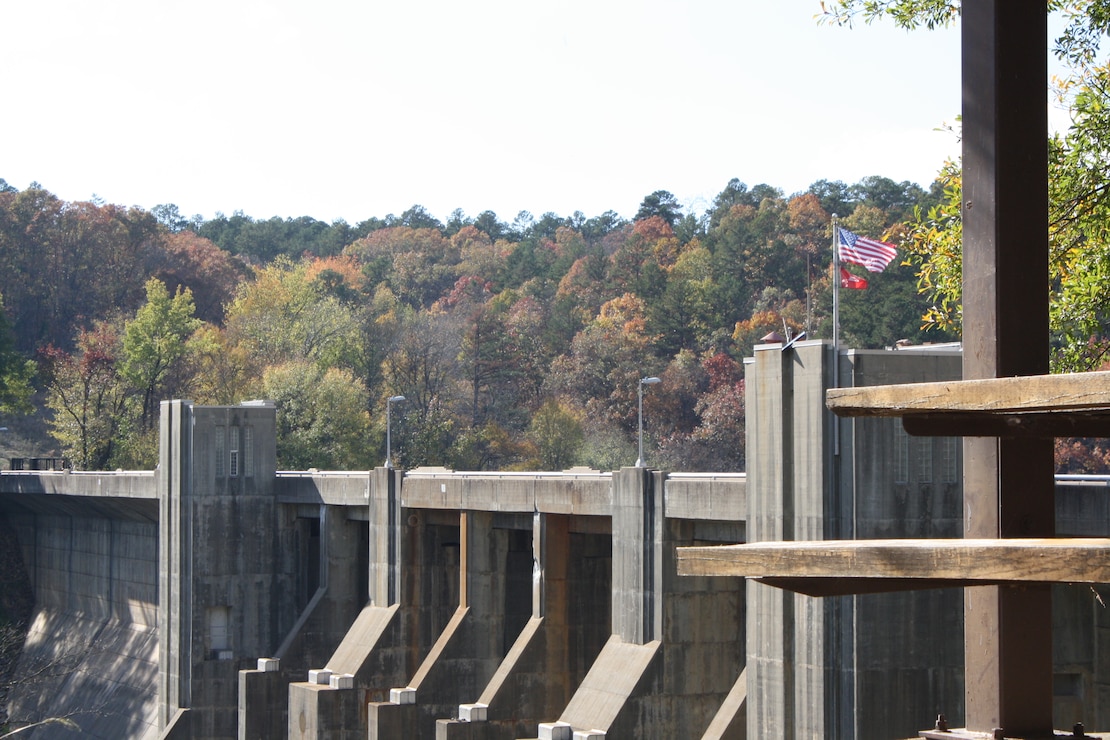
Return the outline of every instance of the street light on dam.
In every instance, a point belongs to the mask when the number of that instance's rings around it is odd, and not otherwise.
[[[646,467],[643,458],[643,390],[645,385],[651,385],[660,383],[661,379],[653,376],[649,377],[641,378],[638,385],[638,457],[635,466],[639,468]]]
[[[396,395],[387,398],[387,441],[386,439],[387,453],[385,463],[385,468],[392,468],[391,455],[391,408],[394,403],[404,402],[407,399],[402,395]]]

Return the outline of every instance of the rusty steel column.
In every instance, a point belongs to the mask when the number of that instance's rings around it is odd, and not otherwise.
[[[964,378],[969,379],[1045,374],[1048,369],[1047,23],[1044,0],[964,0],[962,12],[963,79],[964,255]],[[1052,729],[1051,593],[1048,585],[1028,587],[978,587],[965,591],[966,724],[969,730],[988,732],[1001,726],[1009,734],[1046,733]],[[1052,440],[965,439],[965,537],[1054,537]]]

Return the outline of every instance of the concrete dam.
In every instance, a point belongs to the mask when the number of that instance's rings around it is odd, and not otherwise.
[[[79,724],[80,734],[51,724],[25,733],[31,737],[160,738],[711,738],[910,737],[943,713],[958,723],[963,705],[963,592],[957,589],[813,599],[738,578],[678,577],[676,547],[764,540],[958,536],[961,528],[960,444],[948,438],[911,438],[892,420],[840,420],[825,410],[822,397],[837,368],[841,383],[864,385],[957,378],[960,355],[943,351],[834,351],[826,341],[759,346],[747,369],[748,474],[677,473],[634,467],[609,472],[579,469],[553,473],[486,473],[432,469],[343,472],[275,470],[275,407],[265,401],[216,408],[169,400],[161,408],[159,464],[155,471],[102,473],[22,471],[0,473],[0,539],[21,559],[23,582],[35,601],[28,633],[5,700],[14,726],[60,715]],[[1060,586],[1054,591],[1056,711],[1063,727],[1081,718],[1089,729],[1110,724],[1110,624],[1102,588]],[[1057,529],[1063,534],[1104,536],[1110,527],[1106,480],[1086,479],[1057,482]]]

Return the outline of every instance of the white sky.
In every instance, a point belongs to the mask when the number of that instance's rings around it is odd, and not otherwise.
[[[22,190],[34,180],[66,201],[91,198],[145,208],[173,202],[185,216],[242,211],[255,218],[306,216],[355,222],[421,205],[442,221],[457,207],[473,217],[487,208],[509,223],[520,210],[593,216],[610,209],[631,218],[645,195],[663,188],[699,214],[732,177],[795,192],[822,178],[853,183],[871,174],[928,185],[946,157],[959,153],[956,138],[935,129],[956,119],[960,105],[958,30],[907,33],[888,23],[845,29],[816,24],[819,0],[188,0],[9,0],[0,5],[4,113],[0,114],[0,177]]]

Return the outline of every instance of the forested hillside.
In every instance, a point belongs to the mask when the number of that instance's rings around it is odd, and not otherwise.
[[[442,223],[421,207],[351,225],[307,218],[256,220],[244,215],[186,218],[171,204],[147,211],[100,203],[64,202],[36,184],[19,191],[0,180],[0,285],[8,327],[0,326],[0,424],[26,410],[32,376],[58,452],[81,469],[150,468],[155,462],[158,401],[171,397],[218,405],[265,397],[278,402],[280,468],[365,469],[384,462],[385,398],[404,395],[392,409],[393,463],[400,467],[442,465],[457,469],[564,469],[578,464],[613,470],[635,461],[638,379],[659,376],[644,393],[645,459],[654,468],[715,471],[744,470],[743,356],[768,332],[830,338],[831,215],[857,234],[895,239],[916,205],[924,211],[940,202],[941,192],[871,176],[854,185],[823,180],[789,197],[773,186],[729,181],[705,213],[687,213],[666,190],[648,194],[631,221],[610,211],[597,216],[518,213],[510,223],[487,211],[471,217],[457,210]],[[897,260],[881,273],[867,273],[868,289],[841,291],[842,344],[868,348],[952,338],[919,329],[927,306],[917,291],[914,270]]]

